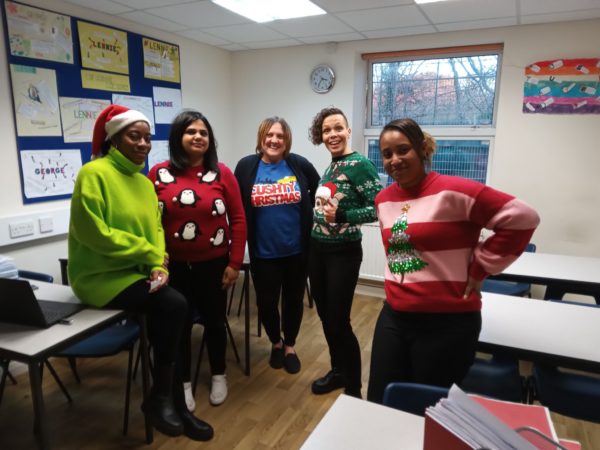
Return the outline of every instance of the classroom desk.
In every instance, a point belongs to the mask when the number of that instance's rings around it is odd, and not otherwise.
[[[301,447],[302,450],[328,450],[333,449],[356,450],[373,449],[384,450],[388,449],[419,450],[423,449],[424,429],[424,418],[419,416],[356,398],[341,394],[334,403]]]
[[[482,328],[479,339],[478,350],[499,355],[506,355],[514,358],[562,366],[587,371],[600,373],[600,318],[600,308],[568,303],[554,302],[502,295],[482,292]]]
[[[50,356],[91,335],[97,331],[124,318],[125,312],[117,310],[85,309],[70,317],[73,319],[71,326],[58,324],[45,329],[41,329],[5,323],[0,323],[0,358],[23,362],[28,365],[29,378],[34,411],[34,432],[38,441],[40,448],[48,448],[47,432],[45,428],[44,407],[41,382],[40,364]],[[35,281],[31,283],[36,285],[40,288],[35,291],[36,297],[47,300],[70,302],[78,302],[70,287],[66,286]]]
[[[493,276],[497,279],[538,284],[547,286],[544,299],[560,299],[564,293],[574,293],[594,296],[597,303],[600,303],[600,258],[584,257],[538,253],[524,252],[521,256],[500,274]]]

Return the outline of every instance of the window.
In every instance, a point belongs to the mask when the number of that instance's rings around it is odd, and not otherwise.
[[[415,120],[438,141],[438,149],[433,158],[433,170],[445,174],[458,175],[485,183],[487,179],[488,163],[493,145],[498,75],[501,59],[502,46],[498,44],[379,54],[362,55],[369,63],[368,111],[365,138],[368,155],[376,164],[383,178],[386,178],[379,155],[378,138],[381,127],[393,119],[409,117]]]

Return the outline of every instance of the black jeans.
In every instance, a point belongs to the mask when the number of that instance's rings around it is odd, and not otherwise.
[[[481,327],[481,312],[449,313],[416,313],[395,311],[385,302],[376,324],[373,341],[367,400],[378,403],[382,402],[385,388],[389,382],[410,382],[449,387],[454,383],[460,383],[473,363],[479,334]]]
[[[130,312],[143,313],[147,316],[148,337],[153,350],[156,367],[169,365],[175,363],[179,356],[178,350],[187,312],[187,303],[185,298],[176,290],[168,286],[164,287],[153,293],[149,293],[149,285],[146,280],[139,280],[125,289],[106,305],[105,309],[120,309]]]
[[[358,341],[352,329],[350,317],[355,288],[358,280],[360,266],[362,261],[362,247],[360,241],[338,244],[324,244],[311,240],[309,256],[309,274],[311,290],[323,328],[324,334],[329,347],[332,369],[338,370],[342,374],[347,390],[359,390],[361,386],[361,356]]]
[[[212,375],[224,374],[226,367],[226,350],[227,338],[225,322],[226,318],[227,291],[222,289],[222,279],[224,271],[228,264],[228,256],[207,261],[190,263],[172,261],[169,266],[170,276],[170,284],[184,295],[189,305],[182,336],[181,348],[182,354],[182,368],[184,380],[189,382],[191,371],[191,343],[192,327],[195,322],[200,322],[205,328],[205,338]]]
[[[294,346],[298,335],[303,315],[303,302],[305,285],[307,276],[306,271],[306,260],[304,255],[298,254],[289,257],[270,259],[253,258],[251,262],[251,271],[257,298],[258,313],[261,321],[272,344],[280,343],[282,330],[284,344],[288,346]],[[279,311],[279,301],[281,295],[281,318]]]

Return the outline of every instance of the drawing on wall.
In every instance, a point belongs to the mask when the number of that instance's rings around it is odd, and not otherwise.
[[[20,152],[22,175],[25,196],[28,198],[36,198],[70,194],[72,193],[75,181],[78,173],[82,165],[81,155],[80,150],[64,149],[66,150],[21,150]]]
[[[96,118],[103,109],[110,105],[110,100],[84,98],[64,97],[59,98],[61,113],[63,133],[65,143],[82,142],[91,142],[92,138],[92,133]]]
[[[161,141],[152,141],[152,147],[151,151],[148,156],[148,168],[151,168],[155,165],[164,161],[169,160],[168,140],[163,140]]]
[[[180,71],[179,48],[178,46],[146,38],[143,38],[144,72],[144,77],[147,78],[179,83],[180,81]]]
[[[73,64],[73,48],[71,24],[71,17],[17,3],[6,1],[5,6],[10,49],[11,55],[65,63]]]
[[[170,124],[175,116],[182,110],[181,90],[177,89],[158,87],[154,86],[153,90],[155,121],[158,124]]]
[[[56,79],[56,74],[54,70],[21,65],[11,64],[10,67],[14,108],[16,115],[17,134],[19,137],[26,136],[62,136]]]
[[[525,71],[526,79],[524,86],[523,113],[567,114],[600,114],[600,58],[579,58],[577,59],[559,59],[535,62],[526,67]]]
[[[82,66],[87,68],[125,74],[129,74],[127,33],[122,31],[81,21],[77,21],[78,29]]]
[[[88,89],[93,89],[117,92],[131,92],[129,77],[125,75],[120,75],[96,71],[81,69],[81,79],[82,87]]]
[[[119,94],[112,94],[112,103],[124,106],[141,112],[150,120],[151,132],[153,134],[155,133],[154,114],[152,99],[151,97],[146,97],[129,95]]]

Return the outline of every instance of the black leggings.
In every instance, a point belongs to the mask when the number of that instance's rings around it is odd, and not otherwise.
[[[350,317],[355,288],[358,280],[360,266],[362,261],[362,249],[360,241],[341,244],[321,244],[311,240],[309,259],[309,274],[311,290],[323,328],[324,334],[329,347],[332,369],[338,370],[342,374],[347,390],[359,390],[361,386],[361,359],[359,343],[351,327]]]
[[[227,338],[225,325],[227,300],[227,291],[222,289],[222,280],[224,271],[228,264],[228,256],[223,256],[212,260],[192,263],[170,262],[170,284],[184,295],[188,302],[188,311],[181,342],[183,376],[186,381],[190,380],[191,368],[191,347],[192,327],[195,321],[199,321],[205,328],[206,343],[212,375],[220,375],[225,373],[226,365],[226,350]]]
[[[481,312],[449,313],[416,313],[395,311],[385,302],[376,324],[373,341],[368,392],[367,398],[371,402],[382,403],[384,390],[389,382],[410,382],[449,387],[454,383],[460,383],[468,371],[474,360],[478,338],[481,327]]]
[[[306,279],[306,258],[301,254],[282,258],[270,259],[252,258],[251,269],[256,294],[259,316],[271,343],[275,344],[281,341],[281,331],[283,331],[283,340],[285,345],[294,347],[298,335],[303,315],[303,302]],[[281,295],[281,318],[279,312],[279,301]]]
[[[164,287],[153,293],[149,293],[149,285],[145,279],[136,282],[125,289],[106,305],[105,309],[119,309],[135,313],[143,313],[147,316],[148,337],[153,350],[156,367],[175,363],[178,356],[178,349],[187,311],[187,303],[185,298],[176,290],[168,286]]]

